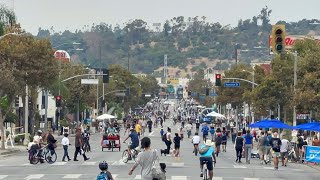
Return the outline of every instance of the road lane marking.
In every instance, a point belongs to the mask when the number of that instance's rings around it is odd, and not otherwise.
[[[153,135],[154,131],[153,130],[150,134],[149,132],[149,136],[155,136]]]
[[[24,178],[24,179],[28,180],[35,179],[40,179],[45,175],[43,174],[33,174],[31,175],[30,175]]]
[[[259,180],[259,178],[244,178],[244,180]]]
[[[4,179],[5,178],[9,176],[7,175],[0,175],[0,179]]]
[[[246,166],[234,165],[233,164],[234,168],[248,168]]]
[[[213,180],[223,180],[223,178],[221,177],[213,177]]]
[[[187,176],[171,176],[171,180],[187,180]]]
[[[180,167],[184,166],[184,163],[172,163],[171,165],[175,167]]]
[[[76,179],[80,177],[82,175],[80,174],[68,174],[62,177],[64,179]]]
[[[142,179],[141,175],[136,175],[134,179]]]
[[[263,169],[273,170],[275,168],[273,167],[263,167]]]

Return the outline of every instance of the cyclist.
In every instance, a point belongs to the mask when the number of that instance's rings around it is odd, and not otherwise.
[[[123,141],[123,143],[127,143],[125,141],[129,138],[131,138],[131,144],[128,148],[128,153],[129,155],[128,160],[131,160],[132,159],[131,154],[131,150],[134,149],[139,146],[139,139],[138,135],[132,127],[130,130],[131,132],[127,138]]]
[[[201,172],[200,177],[203,177],[203,166],[206,161],[207,168],[209,172],[209,180],[212,180],[213,176],[213,163],[216,163],[216,159],[214,151],[213,144],[211,140],[207,139],[205,143],[206,144],[201,145],[200,150],[204,150],[204,153],[202,154],[199,153],[200,157],[200,166]],[[213,157],[213,161],[212,159]],[[205,150],[206,149],[208,150]]]
[[[194,146],[193,154],[194,152],[197,157],[198,146],[200,142],[200,135],[199,137],[198,133],[194,133],[196,134],[192,137],[192,142]]]
[[[114,180],[111,174],[108,170],[108,166],[107,162],[103,161],[104,162],[99,163],[99,168],[101,171],[99,175],[97,176],[97,180]]]

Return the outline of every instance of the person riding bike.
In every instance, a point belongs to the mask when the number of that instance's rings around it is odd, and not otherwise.
[[[194,147],[193,154],[194,152],[197,157],[198,146],[200,142],[200,135],[199,137],[198,133],[194,133],[196,134],[192,137],[192,142]]]
[[[99,168],[101,171],[99,175],[98,173],[97,180],[114,180],[111,174],[108,170],[108,163],[106,161],[102,161],[104,162],[99,163]]]
[[[122,142],[125,143],[127,142],[125,141],[129,138],[131,138],[131,144],[128,148],[128,153],[129,155],[128,160],[131,160],[132,159],[131,154],[131,150],[134,149],[139,146],[139,139],[138,135],[132,127],[130,130],[131,132],[127,138]]]
[[[206,144],[201,145],[199,152],[200,160],[200,166],[201,172],[200,177],[203,177],[203,165],[206,163],[208,171],[209,171],[209,180],[212,180],[213,176],[213,162],[214,164],[216,163],[216,159],[214,151],[213,144],[211,140],[207,139],[205,143]],[[212,159],[213,157],[213,161]]]

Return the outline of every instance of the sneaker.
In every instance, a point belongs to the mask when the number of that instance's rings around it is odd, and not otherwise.
[[[88,158],[84,159],[84,161],[86,161],[90,159],[91,158]]]
[[[273,169],[278,170],[278,167],[276,167]]]
[[[200,177],[203,177],[203,172],[201,172],[200,175]]]

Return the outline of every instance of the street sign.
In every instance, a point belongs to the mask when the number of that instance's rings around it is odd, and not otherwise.
[[[115,93],[115,96],[119,96],[124,97],[125,95],[125,93],[123,92],[119,92]]]
[[[217,96],[217,94],[212,92],[213,93],[208,94],[211,96]]]
[[[224,87],[240,87],[240,82],[225,82],[224,85]]]
[[[97,79],[81,79],[81,84],[93,84],[97,85],[99,82],[99,80]]]

